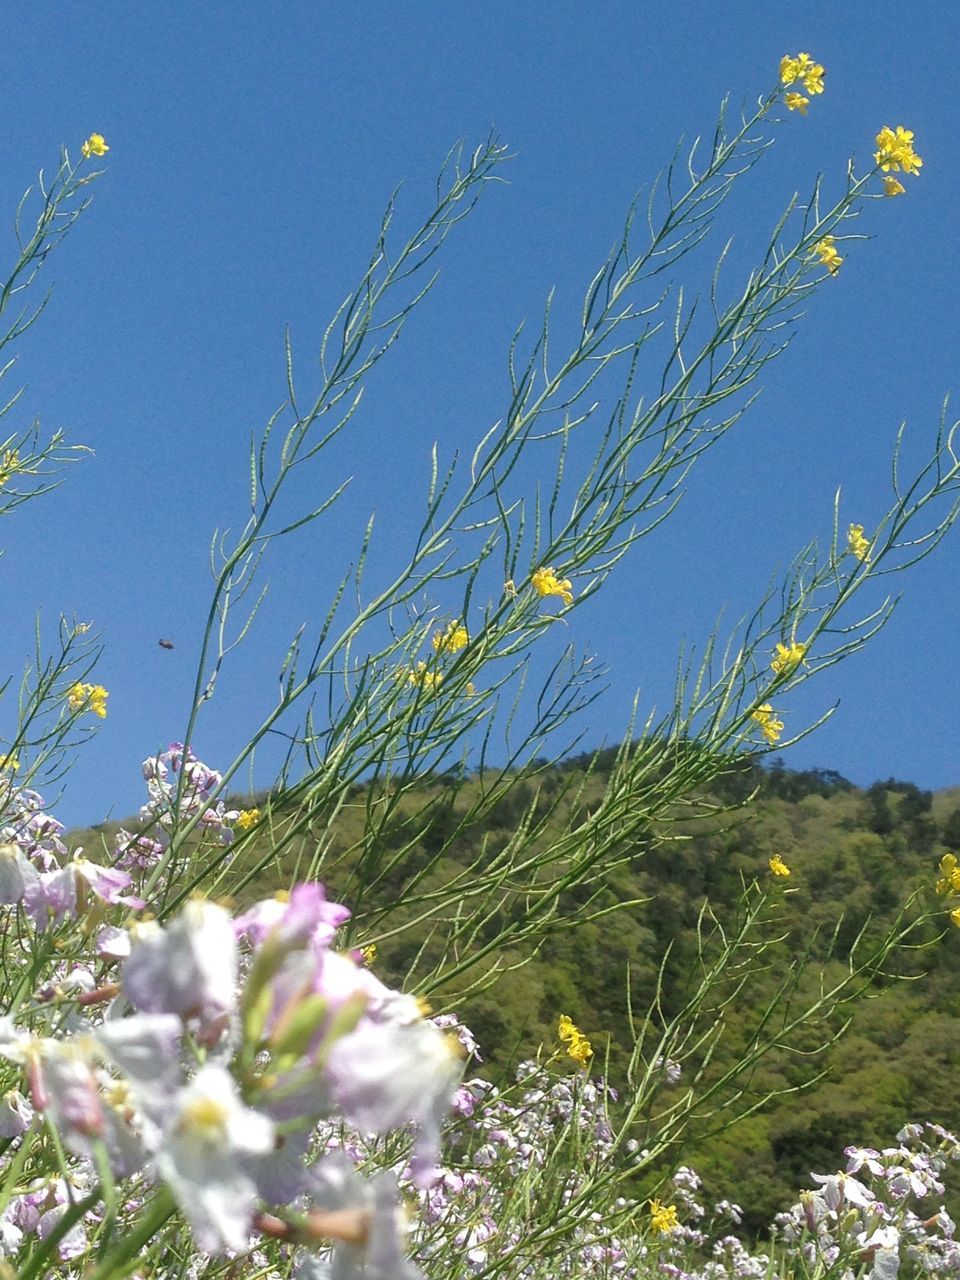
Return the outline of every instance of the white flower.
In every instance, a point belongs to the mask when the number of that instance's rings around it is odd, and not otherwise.
[[[205,1066],[171,1101],[171,1113],[156,1160],[157,1170],[170,1189],[191,1226],[200,1250],[216,1254],[225,1248],[239,1250],[247,1247],[257,1195],[254,1180],[244,1167],[244,1158],[266,1154],[274,1148],[275,1131],[271,1120],[242,1104],[232,1077],[221,1067]]]

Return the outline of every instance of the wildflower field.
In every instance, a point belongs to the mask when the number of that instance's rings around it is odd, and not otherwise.
[[[449,153],[420,221],[392,199],[359,282],[319,331],[317,361],[303,369],[288,337],[278,407],[236,462],[246,479],[245,523],[212,538],[212,588],[178,739],[143,761],[144,803],[137,816],[78,847],[43,799],[114,706],[97,669],[103,641],[91,620],[62,616],[52,638],[44,629],[2,726],[0,868],[0,1278],[437,1278],[909,1276],[960,1272],[960,1252],[944,1199],[960,1139],[927,1116],[909,1116],[876,1147],[851,1131],[841,1167],[812,1172],[791,1206],[760,1224],[753,1206],[708,1196],[686,1153],[692,1144],[749,1142],[750,1123],[785,1096],[802,1109],[821,1054],[841,1039],[858,1005],[899,982],[931,976],[926,960],[960,924],[960,865],[911,812],[921,849],[881,911],[825,927],[830,868],[804,911],[790,844],[701,884],[689,868],[683,938],[654,872],[708,833],[733,833],[757,802],[758,761],[819,728],[793,711],[798,688],[856,654],[891,618],[899,596],[885,584],[934,552],[960,515],[960,462],[946,405],[917,468],[896,434],[884,515],[872,523],[837,497],[831,524],[741,616],[679,661],[674,705],[659,714],[633,707],[622,745],[550,772],[589,717],[601,674],[576,641],[579,607],[616,584],[617,564],[664,521],[683,518],[683,484],[748,412],[767,365],[783,358],[813,296],[851,269],[849,244],[883,234],[884,211],[922,177],[921,141],[906,126],[878,121],[868,161],[791,194],[744,277],[725,270],[727,197],[761,173],[774,137],[786,145],[827,97],[825,67],[802,51],[785,54],[750,112],[722,108],[714,129],[681,150],[627,211],[619,241],[586,281],[577,312],[559,320],[551,297],[540,321],[509,334],[503,414],[480,435],[435,450],[402,570],[373,587],[365,572],[376,550],[372,521],[336,589],[280,655],[273,707],[231,760],[202,760],[205,718],[230,681],[233,656],[267,609],[265,567],[275,544],[336,515],[346,485],[324,465],[333,443],[349,436],[368,376],[401,345],[443,257],[510,157],[497,137]],[[46,263],[83,216],[113,157],[108,129],[63,152],[18,206],[16,257],[0,296],[0,337],[8,379],[18,339],[43,318]],[[0,510],[39,503],[84,449],[19,425],[19,393],[8,393],[0,475]],[[590,938],[565,1006],[532,980],[523,1043],[485,1043],[510,980],[568,937]],[[624,999],[613,1038],[590,1006],[591,973],[618,964]],[[244,791],[258,747],[279,737],[287,745],[276,779],[254,795]],[[634,972],[621,944],[634,929],[657,941],[656,963]],[[709,246],[715,262],[696,301],[674,282]]]

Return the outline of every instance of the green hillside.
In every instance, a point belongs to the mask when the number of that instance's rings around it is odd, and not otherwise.
[[[549,935],[535,955],[520,946],[498,950],[481,970],[483,990],[422,986],[436,941],[429,919],[421,919],[433,886],[448,885],[483,858],[491,861],[524,823],[534,846],[550,825],[573,826],[605,792],[614,752],[529,771],[484,809],[481,823],[470,821],[484,782],[471,776],[435,778],[396,795],[356,786],[332,826],[324,816],[322,843],[307,817],[275,799],[272,839],[261,836],[241,847],[229,877],[252,900],[318,867],[331,895],[355,908],[350,944],[377,943],[376,969],[388,980],[427,990],[434,1008],[456,1007],[479,1040],[487,1074],[495,1078],[520,1057],[555,1049],[558,1014],[570,1015],[595,1046],[594,1071],[605,1070],[616,1088],[628,1088],[629,1031],[626,1008],[646,1009],[659,985],[665,1013],[679,1006],[698,968],[698,922],[706,900],[720,922],[733,926],[746,883],[770,881],[769,858],[779,853],[792,872],[777,903],[780,940],[767,955],[766,966],[721,1010],[722,1031],[704,1078],[713,1078],[750,1043],[757,1009],[804,954],[815,962],[800,983],[800,994],[844,971],[854,942],[884,929],[916,886],[926,884],[932,901],[939,857],[960,842],[960,788],[935,795],[891,778],[862,791],[830,771],[793,772],[742,761],[726,774],[708,799],[720,812],[693,820],[680,811],[668,836],[659,830],[623,849],[621,861],[600,886],[581,888],[584,920]],[[708,1190],[747,1207],[746,1228],[759,1230],[809,1182],[809,1172],[836,1170],[846,1144],[886,1146],[908,1120],[929,1120],[960,1129],[960,1106],[951,1087],[960,1033],[959,933],[927,925],[897,957],[897,972],[870,972],[864,997],[803,1039],[762,1059],[739,1102],[740,1111],[774,1090],[790,1090],[718,1137],[713,1123],[690,1130],[674,1153],[706,1175]],[[110,844],[111,828],[72,833],[72,845]],[[822,1053],[817,1047],[838,1034],[852,1015],[844,1034]],[[634,905],[602,915],[624,901]]]

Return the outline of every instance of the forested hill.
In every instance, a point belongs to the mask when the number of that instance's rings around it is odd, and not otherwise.
[[[549,936],[536,954],[508,953],[494,984],[467,999],[458,1010],[476,1035],[493,1078],[538,1049],[555,1050],[557,1017],[568,1014],[595,1045],[594,1071],[606,1059],[612,1085],[623,1088],[630,1040],[626,1010],[628,968],[634,1009],[646,1009],[660,977],[666,1005],[677,1001],[697,966],[697,922],[706,899],[719,919],[734,919],[746,883],[770,883],[769,859],[778,853],[792,872],[783,885],[783,942],[768,972],[755,979],[748,1000],[755,1007],[811,939],[815,967],[839,973],[860,931],[881,930],[919,884],[928,885],[928,905],[936,906],[937,863],[946,850],[960,850],[960,788],[934,794],[892,778],[863,791],[829,770],[797,772],[745,761],[724,777],[711,798],[739,809],[680,828],[681,839],[640,848],[609,876],[601,905],[632,901],[639,904]],[[844,1012],[853,1023],[825,1055],[775,1054],[764,1060],[749,1084],[756,1098],[775,1088],[795,1088],[718,1138],[696,1139],[679,1155],[707,1176],[709,1189],[747,1207],[747,1227],[759,1230],[818,1172],[836,1171],[846,1145],[885,1146],[905,1122],[929,1120],[960,1130],[960,1098],[954,1084],[960,1035],[960,929],[929,927],[919,939],[929,945],[897,957],[898,974],[873,974],[865,997]],[[438,875],[502,848],[531,804],[548,806],[569,793],[583,807],[602,791],[613,752],[534,770],[487,813],[483,830],[458,825],[457,814],[474,783],[435,778],[422,784],[415,848],[404,856],[439,855]],[[353,905],[369,798],[359,786],[339,817],[321,872],[332,896]],[[427,935],[381,929],[374,968],[389,980],[404,980]],[[301,874],[312,833],[308,828],[302,841],[289,843],[246,892],[254,898]],[[715,1066],[742,1050],[752,1011],[733,1002],[726,1010]],[[110,828],[72,833],[71,842],[95,850],[99,839],[111,846]],[[265,832],[237,857],[253,865],[264,855]],[[402,814],[382,839],[405,840]],[[392,919],[403,919],[403,893],[398,887]]]

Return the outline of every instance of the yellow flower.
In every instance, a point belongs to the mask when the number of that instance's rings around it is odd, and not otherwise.
[[[468,681],[465,686],[465,694],[469,697],[474,697],[478,695],[478,690],[472,681]]]
[[[94,685],[77,682],[68,690],[67,695],[69,706],[72,711],[89,710],[100,718],[106,718],[106,700],[109,695],[106,689],[100,685]]]
[[[0,487],[6,485],[12,477],[20,468],[20,459],[19,452],[15,450],[4,449],[0,464]]]
[[[415,668],[406,673],[407,683],[416,688],[428,691],[435,691],[443,681],[443,675],[439,672],[431,670],[424,661],[418,661]]]
[[[242,830],[247,830],[254,826],[259,820],[261,816],[260,808],[254,808],[241,811],[235,821],[235,825]]]
[[[362,947],[360,949],[364,965],[369,968],[375,961],[377,953],[377,945],[372,943]]]
[[[679,1227],[676,1207],[672,1205],[664,1205],[657,1199],[649,1200],[650,1215],[650,1229],[654,1234],[669,1233]]]
[[[836,274],[843,260],[835,247],[835,239],[831,234],[824,237],[813,246],[812,253],[820,258],[822,265],[826,266],[831,274]]]
[[[7,753],[0,756],[0,770],[7,770],[11,772],[17,772],[20,768],[20,762],[17,753]]]
[[[533,573],[531,580],[533,587],[541,597],[552,595],[559,595],[566,606],[573,603],[572,585],[569,579],[558,580],[553,567],[541,567]]]
[[[823,78],[826,72],[823,66],[814,62],[810,55],[801,51],[795,58],[786,54],[780,61],[780,77],[783,84],[789,85],[801,80],[807,93],[816,95],[824,91]]]
[[[787,646],[777,642],[777,652],[771,662],[771,668],[778,675],[791,673],[804,659],[807,646],[793,641]]]
[[[960,906],[950,912],[950,917],[951,921],[956,927],[960,928]]]
[[[797,110],[801,115],[806,116],[810,99],[797,92],[789,92],[785,94],[784,100],[788,110],[792,111]]]
[[[764,737],[768,743],[774,744],[779,740],[784,728],[783,722],[777,717],[770,703],[765,703],[751,713],[751,717],[759,726]]]
[[[101,157],[106,154],[109,149],[104,137],[98,133],[94,133],[82,144],[81,151],[84,158],[89,158],[91,155]]]
[[[923,162],[913,149],[913,132],[898,125],[895,131],[885,125],[876,136],[877,150],[875,160],[878,166],[886,173],[890,171],[917,174]]]
[[[847,549],[861,562],[867,558],[871,544],[865,537],[862,524],[850,524],[847,536]]]
[[[769,867],[774,876],[787,878],[791,875],[791,871],[778,853],[769,859]]]
[[[960,868],[957,857],[952,853],[946,853],[939,863],[941,876],[936,885],[936,891],[939,895],[960,893]]]
[[[905,188],[900,181],[891,175],[887,175],[883,180],[885,196],[894,196],[905,193]]]
[[[593,1056],[593,1051],[589,1041],[579,1030],[567,1015],[561,1015],[558,1022],[558,1038],[565,1043],[565,1050],[568,1056],[582,1066],[586,1066],[589,1058]]]
[[[433,647],[436,652],[454,654],[465,648],[469,641],[469,636],[466,628],[462,622],[454,621],[449,623],[445,630],[434,633],[432,640]]]

